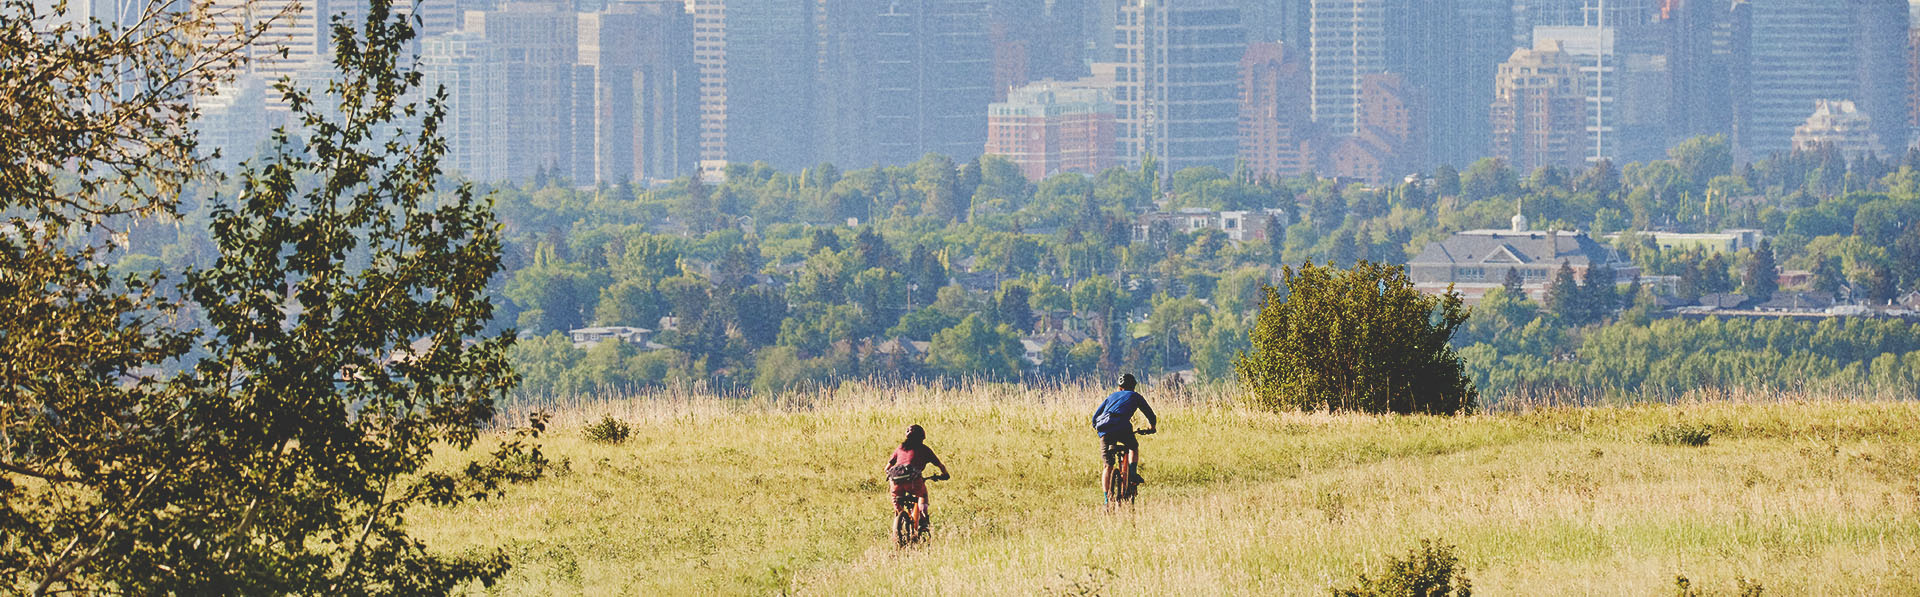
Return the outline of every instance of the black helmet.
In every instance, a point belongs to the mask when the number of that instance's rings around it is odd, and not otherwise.
[[[1118,380],[1118,385],[1121,389],[1128,390],[1132,390],[1137,386],[1137,381],[1134,375],[1130,373],[1123,373]]]
[[[925,437],[924,429],[919,424],[913,424],[907,429],[904,443],[917,443],[923,441]]]

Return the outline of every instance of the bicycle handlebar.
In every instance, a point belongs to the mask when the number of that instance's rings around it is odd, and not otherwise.
[[[1151,435],[1157,432],[1157,428],[1149,428],[1137,432],[1138,435]]]

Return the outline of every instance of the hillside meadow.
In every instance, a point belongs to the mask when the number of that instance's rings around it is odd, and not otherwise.
[[[479,594],[1085,595],[1089,594],[1322,595],[1429,539],[1454,545],[1477,594],[1670,595],[1680,574],[1708,594],[1733,594],[1742,579],[1773,595],[1881,595],[1920,592],[1920,403],[1758,395],[1678,404],[1548,408],[1453,417],[1253,412],[1220,395],[1155,396],[1163,433],[1145,438],[1146,485],[1137,506],[1114,512],[1100,506],[1097,450],[1086,420],[1102,389],[978,386],[955,390],[873,387],[747,401],[668,394],[561,406],[544,446],[558,469],[491,502],[410,512],[410,528],[438,550],[505,547],[517,563],[507,579]],[[892,546],[881,464],[907,424],[920,423],[956,478],[932,486],[934,533],[928,543],[905,550]],[[580,429],[606,415],[627,421],[634,433],[619,446],[589,442]],[[1704,447],[1659,440],[1711,434]]]

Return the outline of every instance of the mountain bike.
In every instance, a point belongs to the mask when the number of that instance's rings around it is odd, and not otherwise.
[[[1105,504],[1111,507],[1132,502],[1137,494],[1137,484],[1134,480],[1139,461],[1138,452],[1134,448],[1115,445],[1108,445],[1105,451],[1106,468],[1102,480]],[[1151,435],[1156,431],[1150,428],[1141,431],[1136,435]]]
[[[895,508],[894,535],[897,545],[903,548],[918,542],[924,537],[928,514],[928,505],[925,499],[912,495],[904,495],[895,498]],[[948,476],[940,475],[929,477],[922,477],[921,480],[929,482],[947,481]]]

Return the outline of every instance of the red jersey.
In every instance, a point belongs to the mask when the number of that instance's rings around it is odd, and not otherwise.
[[[915,448],[897,447],[890,457],[891,465],[906,465],[915,471],[924,471],[927,465],[939,462],[937,457],[931,449],[923,444]]]

